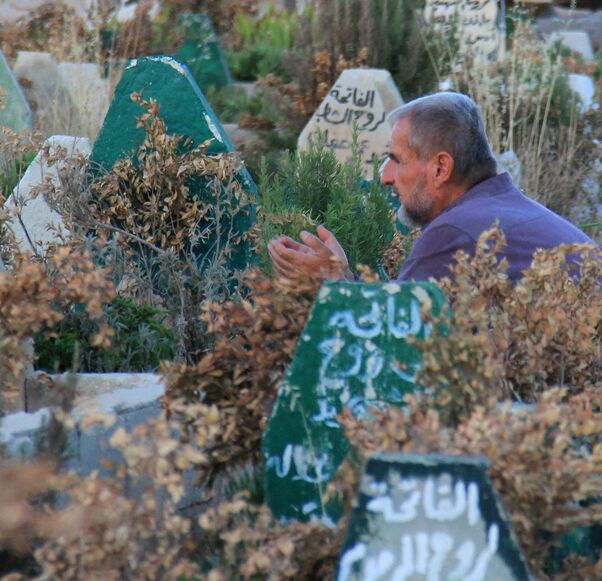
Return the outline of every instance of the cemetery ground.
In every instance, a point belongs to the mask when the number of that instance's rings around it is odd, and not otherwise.
[[[390,499],[382,490],[383,477],[426,499],[419,505],[442,521],[466,517],[464,528],[447,523],[427,532],[460,544],[447,558],[463,563],[445,578],[482,579],[490,562],[490,579],[602,580],[602,262],[593,249],[568,247],[538,252],[522,280],[512,286],[498,257],[505,235],[494,226],[480,237],[474,256],[459,255],[451,277],[437,285],[392,283],[417,234],[395,221],[396,198],[377,182],[382,147],[367,134],[386,130],[385,115],[399,103],[443,87],[468,93],[480,106],[494,151],[523,191],[600,239],[602,111],[599,107],[602,72],[601,46],[538,36],[538,10],[508,6],[503,37],[497,19],[487,16],[487,59],[472,38],[423,20],[424,1],[315,0],[298,12],[266,10],[251,0],[163,0],[158,14],[142,3],[131,20],[121,21],[108,3],[85,19],[58,3],[44,4],[27,19],[0,26],[0,182],[4,205],[0,241],[0,567],[2,579],[344,579],[389,577],[394,564],[402,563],[399,578],[427,578],[440,549],[410,527],[389,563],[376,540]],[[323,223],[338,236],[360,278],[354,284],[272,278],[265,242],[281,232],[294,237]],[[429,509],[428,486],[443,490],[451,473],[457,504],[453,510]],[[565,257],[581,252],[581,277],[575,282]],[[408,566],[413,547],[429,556]],[[392,516],[398,530],[408,503]],[[473,534],[484,520],[482,538]]]

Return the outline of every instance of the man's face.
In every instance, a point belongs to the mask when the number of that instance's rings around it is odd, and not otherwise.
[[[408,143],[411,128],[409,120],[402,119],[396,123],[392,134],[388,159],[385,164],[381,178],[381,184],[392,186],[394,191],[399,198],[403,207],[400,219],[408,221],[415,226],[422,226],[430,221],[433,210],[433,198],[427,191],[426,162],[419,160],[416,154],[409,148]]]

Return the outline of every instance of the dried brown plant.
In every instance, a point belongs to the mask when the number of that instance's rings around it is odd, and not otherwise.
[[[208,324],[208,330],[216,339],[214,347],[195,366],[167,365],[164,370],[168,386],[166,404],[170,408],[172,402],[183,397],[188,401],[217,406],[220,412],[221,429],[215,439],[205,451],[211,457],[202,478],[209,480],[223,470],[258,461],[261,436],[277,392],[277,385],[293,356],[296,344],[304,325],[319,285],[311,280],[304,284],[281,280],[269,280],[253,270],[243,281],[243,285],[248,289],[244,299],[227,301],[222,303],[208,302],[203,305],[203,318]]]

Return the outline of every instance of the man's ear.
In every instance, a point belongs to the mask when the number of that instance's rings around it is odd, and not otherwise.
[[[432,173],[433,185],[440,187],[444,185],[450,181],[452,177],[454,169],[454,159],[447,151],[440,151],[432,158]]]

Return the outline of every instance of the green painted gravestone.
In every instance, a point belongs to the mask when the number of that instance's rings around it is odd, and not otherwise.
[[[146,138],[144,129],[137,126],[137,120],[144,112],[140,105],[131,99],[132,93],[141,93],[144,99],[154,98],[160,106],[159,114],[166,125],[167,134],[182,135],[191,139],[193,148],[211,139],[207,154],[216,154],[235,151],[233,146],[207,101],[186,66],[169,56],[153,56],[131,60],[124,71],[92,151],[90,159],[95,170],[111,168],[116,161],[135,154]],[[234,219],[233,229],[236,234],[247,233],[255,219],[255,205],[250,203],[240,207]],[[229,257],[230,266],[234,268],[245,268],[251,258],[251,247],[246,242],[238,244]],[[255,200],[257,192],[255,184],[247,170],[242,167],[236,178],[249,200]],[[189,184],[190,195],[213,201],[215,194],[201,178]],[[214,239],[205,240],[201,238],[193,250],[201,263],[211,250],[219,246]],[[224,215],[224,231],[229,232],[228,216]]]
[[[194,78],[202,89],[212,86],[221,88],[232,84],[232,78],[218,39],[210,19],[206,14],[183,13],[178,20],[178,27],[185,40],[177,54],[177,59],[187,65]]]
[[[32,129],[31,112],[28,103],[7,62],[2,52],[0,50],[0,125],[8,128],[16,132],[28,130]]]
[[[323,284],[298,344],[295,356],[280,387],[279,394],[263,438],[262,447],[266,462],[266,489],[267,501],[274,514],[279,518],[306,520],[317,518],[330,522],[340,517],[340,504],[336,499],[327,503],[325,499],[326,487],[349,451],[349,444],[336,418],[346,407],[357,416],[364,416],[370,407],[383,407],[389,404],[403,405],[403,395],[418,390],[414,377],[422,358],[417,347],[405,341],[408,336],[423,337],[431,332],[431,323],[423,324],[421,314],[422,305],[431,304],[436,314],[446,307],[446,301],[437,286],[429,283],[405,283],[367,284],[343,282]]]
[[[504,510],[486,473],[487,461],[476,457],[402,454],[377,454],[367,461],[360,481],[358,494],[340,559],[337,581],[387,580],[472,581],[528,581],[530,576]]]

